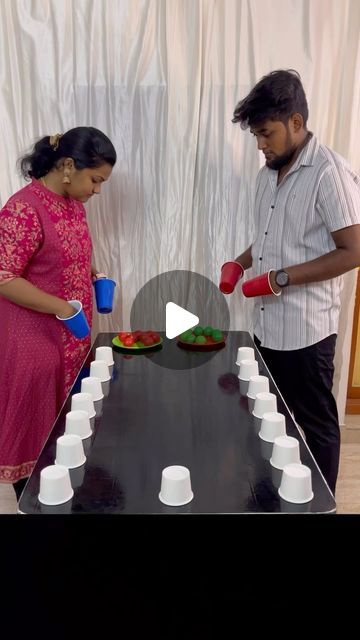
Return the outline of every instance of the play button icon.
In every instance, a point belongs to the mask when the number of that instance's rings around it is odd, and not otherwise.
[[[199,324],[199,318],[193,314],[172,302],[168,302],[166,305],[166,336],[168,339],[172,339],[178,336],[182,333],[190,329]]]
[[[219,330],[226,337],[230,324],[230,316],[227,298],[221,292],[218,286],[208,278],[198,273],[185,270],[173,270],[158,275],[147,281],[137,294],[132,304],[130,315],[130,325],[132,331],[156,331],[162,338],[161,348],[139,355],[138,363],[148,361],[154,364],[167,369],[184,370],[201,366],[219,354],[221,350],[203,350],[199,341],[199,348],[194,347],[186,349],[181,342],[180,335],[195,327],[199,330]]]

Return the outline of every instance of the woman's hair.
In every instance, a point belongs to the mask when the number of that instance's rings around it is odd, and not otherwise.
[[[256,84],[248,95],[236,105],[232,122],[239,123],[243,130],[250,126],[259,124],[268,120],[280,120],[285,123],[294,113],[298,113],[302,115],[305,129],[308,116],[308,107],[305,93],[301,82],[300,75],[294,70],[280,70],[274,71],[265,76]]]
[[[36,142],[31,152],[19,159],[19,165],[21,173],[25,179],[34,178],[39,178],[45,175],[56,166],[57,162],[62,158],[68,157],[73,159],[76,169],[80,170],[86,168],[97,167],[105,163],[114,166],[117,158],[115,148],[107,136],[98,129],[91,127],[76,127],[59,136],[47,136],[42,138]],[[55,139],[55,143],[51,142]]]

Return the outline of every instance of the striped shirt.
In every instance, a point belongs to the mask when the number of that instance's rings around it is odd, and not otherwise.
[[[307,262],[336,249],[331,232],[360,223],[360,177],[352,171],[346,160],[319,142],[312,136],[281,183],[277,186],[278,172],[265,166],[259,172],[256,182],[254,221],[255,237],[252,247],[253,276],[269,271]],[[254,332],[264,346],[276,350],[291,350],[307,347],[338,331],[338,325],[342,276],[321,282],[285,287],[280,296],[262,296],[254,299]]]

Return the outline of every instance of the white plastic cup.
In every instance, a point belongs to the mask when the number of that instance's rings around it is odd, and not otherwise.
[[[104,360],[107,364],[109,367],[113,365],[114,365],[113,352],[111,347],[105,346],[100,346],[102,347],[97,347],[95,353],[95,360]]]
[[[247,394],[248,398],[254,399],[255,400],[257,393],[264,392],[269,392],[269,380],[266,376],[260,375],[252,375],[249,380],[249,385]]]
[[[67,435],[75,435],[79,436],[82,440],[87,438],[92,435],[89,416],[87,412],[80,410],[71,411],[66,414],[65,433]]]
[[[286,435],[286,429],[285,416],[277,412],[265,412],[263,415],[260,429],[259,433],[259,437],[266,442],[273,443],[277,437],[284,436]]]
[[[85,392],[90,393],[94,402],[97,401],[102,400],[104,396],[102,389],[101,383],[101,379],[99,377],[95,377],[89,376],[91,377],[86,377],[82,379],[81,384],[81,392]]]
[[[105,382],[110,381],[111,377],[109,371],[109,367],[105,361],[99,359],[91,362],[90,367],[90,377],[100,377],[101,382]]]
[[[51,465],[41,470],[40,477],[40,488],[38,498],[41,503],[47,505],[57,505],[65,503],[73,497],[74,493],[71,484],[69,470],[65,467],[61,465]]]
[[[89,418],[93,418],[96,414],[94,404],[92,397],[90,393],[81,392],[73,395],[71,399],[71,411],[78,410],[82,410],[88,412]]]
[[[275,438],[273,448],[272,455],[270,461],[271,465],[278,469],[284,469],[285,466],[291,463],[300,463],[299,444],[298,439],[286,435]]]
[[[236,363],[239,367],[241,362],[241,361],[245,359],[248,360],[255,360],[255,350],[251,347],[241,347],[237,349],[237,354]]]
[[[258,366],[258,362],[255,360],[247,359],[243,359],[240,363],[239,367],[239,371],[238,378],[245,381],[249,382],[251,376],[258,375],[259,371]]]
[[[180,506],[189,503],[193,498],[193,494],[191,486],[190,473],[186,467],[175,465],[164,468],[162,472],[161,489],[160,488],[159,498],[161,502],[169,506]]]
[[[250,377],[248,385],[247,393],[248,405],[249,410],[252,414],[255,404],[255,400],[257,393],[264,392],[269,392],[269,379],[265,376],[259,375],[255,375]]]
[[[71,434],[65,434],[57,439],[56,448],[56,455],[55,464],[64,466],[69,469],[73,469],[81,466],[85,463],[86,459],[81,438],[77,435]]]
[[[255,417],[262,419],[264,412],[277,412],[277,399],[275,394],[267,392],[261,392],[256,394],[254,408],[252,412]]]
[[[297,504],[303,504],[311,501],[313,497],[311,471],[309,467],[298,463],[293,463],[285,466],[283,470],[281,482],[278,491],[281,498],[289,502]]]

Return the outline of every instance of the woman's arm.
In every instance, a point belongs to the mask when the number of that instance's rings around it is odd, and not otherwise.
[[[47,293],[36,287],[24,278],[17,277],[0,285],[0,295],[14,303],[29,309],[43,313],[58,315],[61,318],[67,318],[74,315],[74,308],[67,301]]]

